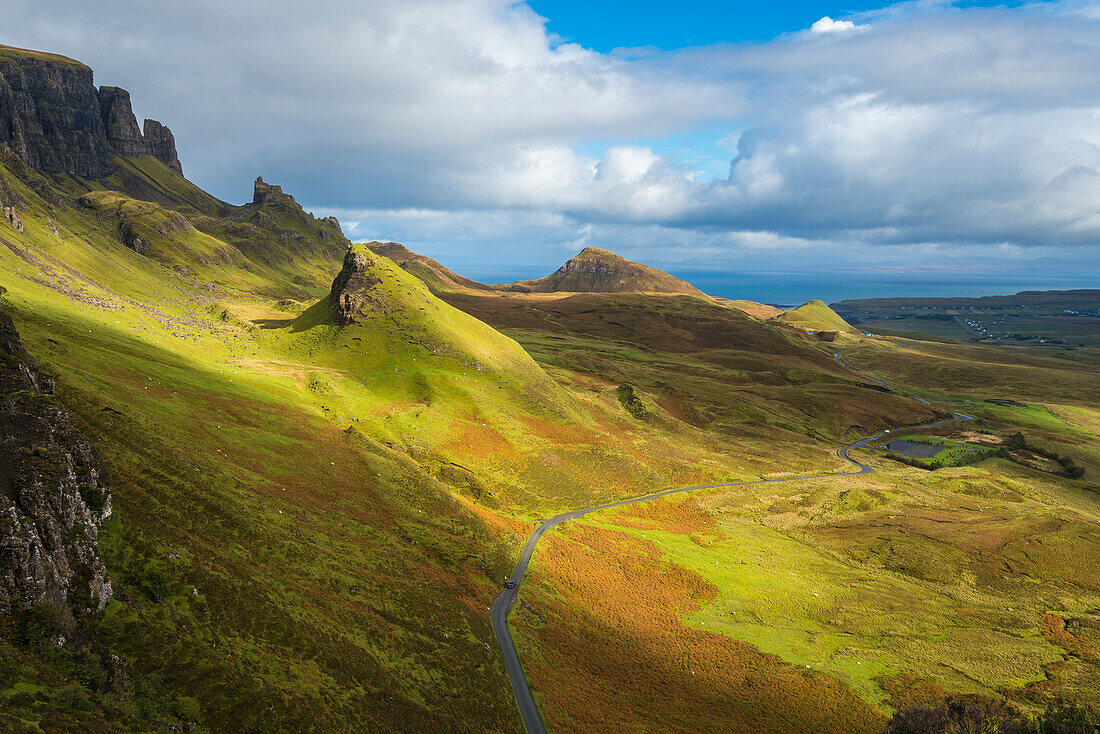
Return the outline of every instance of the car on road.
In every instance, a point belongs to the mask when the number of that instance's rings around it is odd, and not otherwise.
[[[508,589],[515,589],[517,586],[517,581],[510,579],[506,581],[505,586]]]

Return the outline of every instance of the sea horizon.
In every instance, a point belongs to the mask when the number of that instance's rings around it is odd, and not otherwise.
[[[665,271],[689,282],[709,295],[731,299],[749,300],[784,307],[792,307],[813,299],[834,303],[841,301],[886,298],[976,297],[1013,294],[1033,290],[1066,290],[1100,288],[1096,278],[1084,276],[1037,274],[971,273],[950,274],[936,273],[886,273],[878,271],[752,272],[688,269],[666,266]],[[480,282],[497,284],[542,277],[552,271],[544,267],[517,266],[513,267],[468,267],[459,273]]]

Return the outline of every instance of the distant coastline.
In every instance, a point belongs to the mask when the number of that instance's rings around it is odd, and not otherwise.
[[[710,295],[728,298],[750,300],[782,307],[792,307],[811,299],[820,299],[828,303],[846,300],[899,297],[976,297],[992,295],[1009,295],[1026,290],[1062,290],[1100,287],[1096,278],[1085,276],[991,274],[893,273],[853,271],[823,272],[734,272],[678,268],[673,265],[659,265],[666,271],[693,284]],[[545,275],[550,271],[543,267],[524,266],[487,268],[468,266],[458,271],[463,275],[482,282],[508,282]]]

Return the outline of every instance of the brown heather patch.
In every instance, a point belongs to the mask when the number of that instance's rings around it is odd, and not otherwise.
[[[692,423],[684,414],[681,409],[682,400],[671,396],[665,395],[656,400],[657,404],[668,413],[672,417],[684,423]]]
[[[456,455],[471,458],[491,458],[517,462],[523,460],[519,451],[497,430],[488,423],[483,427],[479,421],[475,423],[454,423],[448,431],[449,439],[439,444],[439,449],[445,453],[452,452]]]
[[[903,672],[898,674],[882,676],[876,679],[877,684],[889,695],[889,704],[896,709],[902,709],[916,706],[931,705],[944,700],[947,696],[946,690],[932,679],[921,677],[910,672]]]
[[[561,445],[589,444],[593,439],[591,433],[580,426],[538,419],[516,414],[515,419],[527,426],[533,435]]]
[[[530,533],[530,526],[522,521],[506,516],[497,513],[460,495],[454,495],[455,500],[467,510],[482,520],[487,528],[498,541],[508,535],[513,534],[524,540]]]
[[[1039,622],[1043,635],[1054,644],[1062,647],[1072,654],[1078,657],[1093,657],[1095,647],[1086,639],[1076,635],[1068,630],[1066,620],[1056,615],[1048,613],[1041,613]]]
[[[574,525],[566,538],[553,533],[537,558],[535,589],[524,594],[547,621],[533,623],[531,615],[519,615],[513,623],[519,628],[521,649],[525,640],[537,640],[537,649],[522,650],[534,690],[538,692],[549,729],[556,732],[664,732],[737,731],[781,734],[878,732],[882,718],[852,692],[833,679],[792,665],[727,636],[684,627],[678,616],[716,598],[716,589],[702,578],[678,566],[663,562],[656,546],[625,533]]]
[[[616,518],[616,523],[627,527],[660,530],[683,535],[715,535],[716,526],[714,520],[700,508],[696,500],[690,497],[673,498],[637,504],[621,510]]]

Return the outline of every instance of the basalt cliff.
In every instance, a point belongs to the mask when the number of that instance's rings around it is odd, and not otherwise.
[[[154,156],[177,172],[183,173],[171,131],[156,120],[145,120],[141,129],[132,110],[129,93],[117,87],[93,85],[93,70],[80,63],[61,56],[0,46],[0,145],[6,145],[15,156],[34,169],[44,173],[65,174],[94,179],[109,175],[114,157]]]

